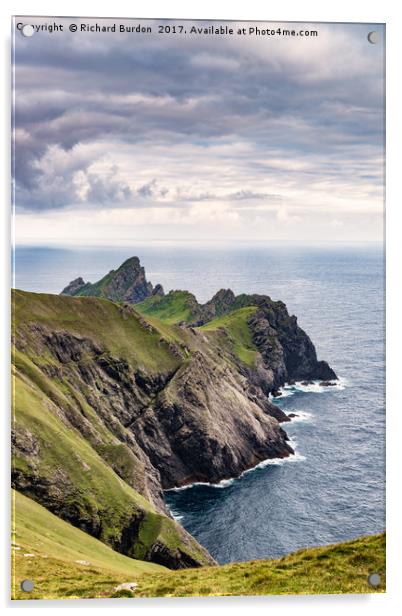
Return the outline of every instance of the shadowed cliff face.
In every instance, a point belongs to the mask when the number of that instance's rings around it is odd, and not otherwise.
[[[262,301],[254,315],[250,319],[249,323],[253,339],[262,357],[265,367],[272,371],[272,387],[276,388],[289,381],[306,380],[319,380],[328,381],[337,379],[336,374],[325,361],[318,361],[315,348],[312,342],[305,332],[297,324],[296,316],[289,316],[285,305],[280,302],[276,302],[275,311],[266,301]]]
[[[161,335],[132,312],[107,301],[93,298],[73,298],[16,292],[13,297],[15,345],[13,357],[15,383],[12,482],[16,489],[35,500],[60,517],[128,556],[177,568],[213,564],[213,559],[184,529],[168,516],[163,499],[160,474],[138,442],[135,429],[130,427],[145,411],[178,368],[180,361],[172,351],[179,352],[170,340],[162,340]]]
[[[225,362],[216,362],[210,354],[200,350],[193,353],[190,359],[182,365],[157,396],[153,407],[135,423],[137,439],[155,467],[159,470],[163,488],[167,489],[199,481],[214,483],[237,475],[267,458],[289,456],[293,451],[287,442],[287,436],[270,413],[273,406],[265,399],[266,406],[260,404],[255,387],[251,389],[247,379]]]
[[[41,372],[53,382],[62,383],[69,393],[68,402],[58,407],[68,422],[83,435],[122,478],[144,496],[161,512],[166,512],[161,490],[197,481],[214,482],[237,475],[266,458],[287,456],[293,452],[277,420],[287,420],[286,415],[271,403],[258,383],[258,374],[251,382],[249,372],[234,363],[235,358],[219,349],[219,342],[194,329],[178,330],[180,337],[175,343],[158,335],[158,349],[164,349],[172,360],[171,366],[163,365],[162,357],[160,368],[154,371],[133,364],[125,358],[117,357],[96,340],[64,330],[58,332],[42,324],[30,323],[27,328],[17,330],[16,349],[28,352],[34,361],[36,357],[48,358],[41,366]],[[125,447],[115,458],[85,411],[86,404],[93,410],[98,419]],[[118,320],[134,320],[147,337],[155,334],[155,328],[137,314],[117,311]],[[73,306],[74,300],[65,299],[63,303]],[[128,456],[134,460],[131,471]]]

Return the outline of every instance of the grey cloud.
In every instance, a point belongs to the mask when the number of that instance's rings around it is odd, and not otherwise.
[[[343,33],[355,51],[356,69],[352,65],[347,47],[338,49],[339,57],[333,59],[329,51],[321,63],[319,58],[306,61],[286,51],[287,42],[282,40],[282,57],[275,52],[274,42],[258,41],[253,45],[219,39],[118,36],[96,34],[78,45],[76,36],[67,32],[61,36],[40,34],[29,39],[17,38],[15,75],[16,95],[15,125],[24,135],[15,142],[15,172],[17,203],[26,209],[54,209],[77,203],[77,188],[74,177],[80,171],[86,176],[87,186],[85,202],[131,204],[133,199],[162,199],[176,187],[158,188],[160,179],[154,178],[136,189],[107,173],[103,178],[88,171],[90,164],[99,158],[99,151],[94,151],[90,160],[77,161],[74,169],[64,169],[62,175],[42,169],[39,163],[56,146],[68,156],[77,144],[144,144],[145,150],[156,143],[175,145],[191,142],[207,147],[220,140],[253,142],[255,152],[264,156],[273,151],[291,159],[315,155],[323,165],[330,159],[335,168],[341,168],[345,159],[366,160],[370,149],[380,153],[382,148],[382,64],[377,60],[369,63],[364,54],[374,52],[361,44],[363,27],[332,26]],[[273,198],[269,193],[239,189],[227,195],[234,201]],[[256,160],[254,166],[256,173],[272,176],[281,172]],[[217,199],[219,193],[211,192],[193,197],[197,201]],[[227,153],[223,159],[239,163],[241,157]],[[244,165],[253,165],[245,154]]]

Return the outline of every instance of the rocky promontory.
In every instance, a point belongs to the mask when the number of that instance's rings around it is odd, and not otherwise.
[[[123,301],[134,304],[140,302],[153,295],[162,296],[164,295],[163,287],[159,284],[153,287],[152,283],[147,281],[144,268],[141,265],[138,257],[131,257],[124,262],[117,270],[112,270],[105,276],[97,282],[93,284],[84,281],[82,277],[77,278],[71,282],[62,290],[61,294],[73,296],[88,296],[101,297],[117,301]]]

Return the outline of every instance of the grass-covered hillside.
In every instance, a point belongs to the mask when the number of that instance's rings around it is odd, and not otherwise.
[[[173,572],[153,564],[134,560],[118,554],[100,542],[61,520],[33,501],[16,494],[16,532],[13,537],[13,598],[19,599],[40,598],[54,599],[83,597],[87,598],[134,597],[166,597],[228,595],[247,595],[385,592],[385,534],[365,537],[348,542],[329,546],[305,549],[277,560],[265,560],[177,571]],[[373,589],[367,582],[368,575],[374,572],[380,573],[382,580],[380,587]],[[30,594],[20,590],[20,582],[25,579],[33,580],[36,586]],[[134,591],[118,589],[121,584],[137,584]]]
[[[385,592],[385,534],[359,538],[349,542],[321,547],[305,549],[276,560],[262,560],[231,564],[213,568],[204,568],[143,577],[134,596],[168,596],[253,595],[326,593],[331,594]],[[368,584],[368,576],[373,572],[381,574],[381,585],[375,589]]]
[[[12,495],[13,522],[12,545],[12,598],[38,598],[80,596],[90,596],[95,591],[101,594],[105,584],[109,595],[111,586],[136,578],[144,573],[154,573],[168,571],[164,567],[155,564],[133,559],[120,554],[93,537],[62,520],[37,503],[13,490]],[[20,584],[23,579],[34,580],[35,590],[29,595],[21,591]]]
[[[249,325],[249,319],[256,311],[257,307],[246,307],[234,311],[228,314],[214,319],[200,328],[204,332],[213,332],[221,345],[232,351],[239,360],[250,367],[254,367],[258,351],[253,341]]]
[[[62,294],[73,296],[86,296],[99,297],[116,301],[127,301],[131,303],[136,303],[153,294],[164,294],[161,285],[157,285],[154,289],[152,284],[146,280],[145,271],[141,265],[138,257],[133,256],[120,265],[117,270],[112,270],[95,283],[86,282],[80,277],[74,280],[62,290]]]
[[[158,330],[150,327],[140,319],[134,308],[122,306],[109,300],[92,297],[69,297],[58,295],[30,293],[16,290],[13,294],[13,326],[14,334],[18,333],[19,337],[23,334],[29,345],[29,352],[33,354],[37,335],[29,326],[30,322],[42,325],[50,331],[60,331],[64,329],[77,336],[90,339],[101,348],[105,348],[113,354],[149,372],[159,373],[177,368],[179,362]],[[40,348],[41,353],[36,353],[35,360],[48,361],[52,359],[45,348]]]
[[[169,292],[166,296],[153,296],[148,298],[136,305],[136,310],[143,314],[153,316],[168,324],[183,323],[188,323],[196,321],[199,317],[199,307],[196,298],[192,294],[187,291],[178,290]]]
[[[330,378],[333,373],[325,362],[318,362],[313,344],[282,305],[262,296],[235,297],[230,290],[221,290],[206,304],[200,306],[192,295],[184,292],[155,293],[142,303],[118,302],[98,297],[13,292],[13,368],[12,485],[18,493],[32,500],[17,498],[15,512],[27,522],[34,503],[58,517],[71,534],[73,527],[126,557],[179,570],[215,565],[214,558],[169,515],[163,497],[163,490],[202,481],[216,482],[238,475],[266,459],[288,457],[294,453],[280,422],[290,421],[285,413],[270,402],[268,394],[296,370],[310,378]],[[25,556],[16,548],[16,574],[27,576],[30,559],[36,559],[38,576],[43,570],[43,593],[96,596],[102,586],[104,596],[111,596],[119,573],[115,568],[106,574],[94,554],[82,559],[92,566],[64,559],[62,550],[42,552],[41,544],[20,546],[35,556]],[[125,268],[113,281],[113,290],[121,285],[135,291]],[[59,586],[57,580],[44,580],[50,564],[64,582]],[[156,577],[154,590],[142,583],[140,593],[163,593]],[[201,592],[212,584],[213,573],[207,570]],[[94,584],[101,568],[104,584]],[[187,584],[185,576],[176,579],[178,584]],[[192,321],[196,312],[201,317],[197,324]],[[222,585],[231,588],[222,577]]]
[[[214,336],[210,338],[212,343],[224,348],[230,353],[234,354],[237,359],[248,366],[253,368],[258,351],[252,339],[252,335],[248,320],[258,309],[254,306],[248,306],[231,311],[227,314],[213,318],[199,329],[204,332],[213,332]],[[193,295],[186,291],[172,291],[168,295],[151,297],[136,305],[136,310],[142,314],[159,320],[170,325],[180,323],[192,323],[202,316],[201,308]]]
[[[175,566],[187,566],[212,562],[205,550],[173,520],[166,516],[157,472],[137,442],[130,425],[149,403],[148,388],[155,384],[156,389],[176,370],[181,360],[169,342],[130,308],[126,310],[107,300],[26,293],[17,291],[14,295],[13,408],[13,450],[12,481],[16,489],[39,502],[55,514],[92,535],[118,551],[133,557]]]

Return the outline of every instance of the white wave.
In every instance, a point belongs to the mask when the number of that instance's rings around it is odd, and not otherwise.
[[[313,414],[308,412],[295,410],[294,413],[297,416],[293,417],[290,417],[292,423],[301,422],[306,422],[311,420],[313,416]]]
[[[300,462],[305,460],[305,456],[299,453],[296,448],[297,444],[294,438],[290,438],[288,442],[294,451],[294,454],[284,458],[270,458],[262,461],[253,467],[244,471],[238,476],[233,478],[221,480],[220,482],[216,483],[200,482],[196,482],[182,486],[169,489],[164,491],[168,492],[176,492],[192,488],[196,486],[206,486],[214,488],[225,488],[231,485],[246,474],[258,469],[266,467],[271,465],[278,466],[288,463]],[[175,516],[170,509],[173,517]],[[305,415],[309,415],[306,412]]]
[[[184,516],[179,514],[179,513],[172,508],[167,505],[166,506],[173,519],[178,522],[183,519]]]
[[[231,478],[225,479],[217,483],[201,482],[196,482],[182,486],[169,489],[164,491],[169,492],[177,492],[181,491],[197,486],[206,486],[216,488],[223,488],[227,487],[233,483],[237,478]]]
[[[182,515],[172,513],[172,516],[175,521],[180,522],[180,520],[182,520],[184,516]]]
[[[347,380],[344,378],[340,378],[336,381],[330,381],[331,385],[319,385],[323,382],[319,380],[312,381],[308,384],[302,384],[306,381],[299,381],[292,384],[286,384],[278,390],[281,392],[281,396],[278,398],[287,397],[293,395],[297,392],[312,393],[325,393],[331,391],[340,391],[344,390],[347,385]],[[275,401],[275,398],[272,399]]]
[[[280,458],[268,459],[261,462],[254,467],[243,472],[240,477],[247,473],[248,473],[260,468],[264,468],[268,466],[281,466],[287,463],[301,462],[305,460],[305,456],[296,451],[295,451],[294,455],[292,455],[286,458]]]

